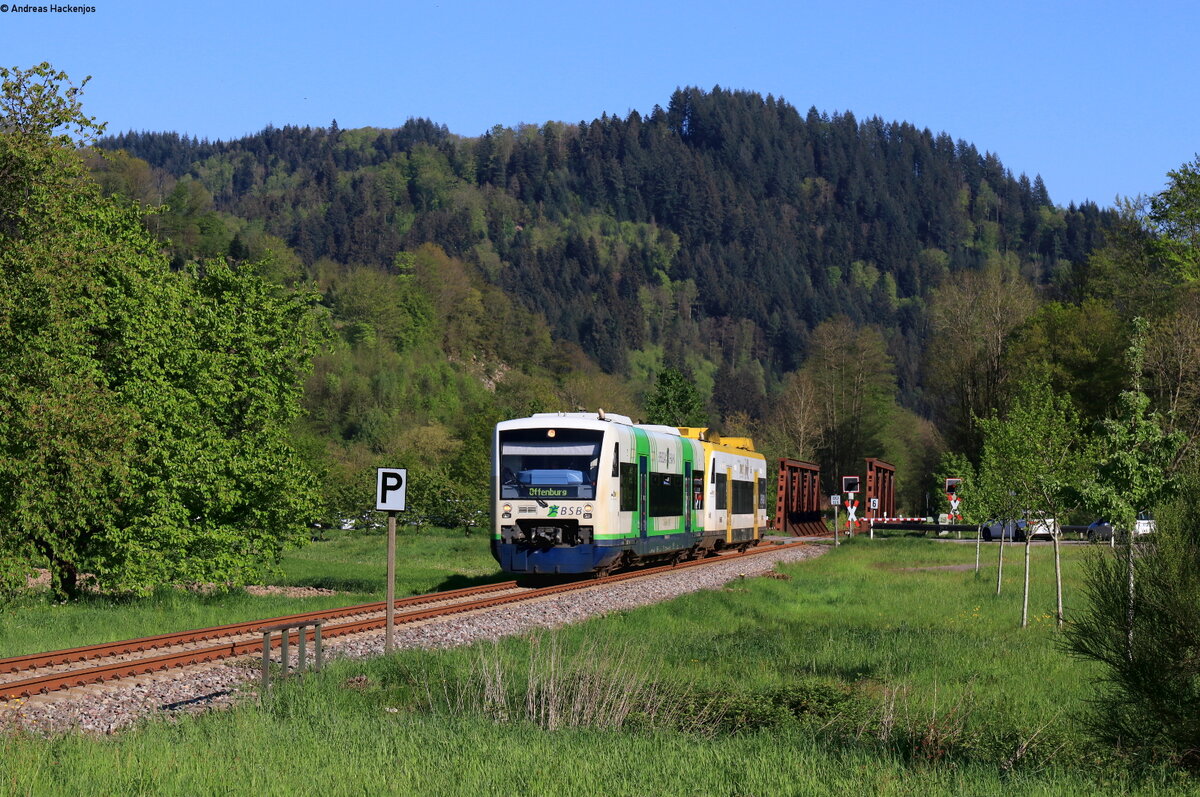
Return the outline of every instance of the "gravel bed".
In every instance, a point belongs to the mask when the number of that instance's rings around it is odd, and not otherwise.
[[[632,580],[582,592],[570,592],[534,602],[455,616],[410,627],[398,626],[395,636],[396,647],[443,648],[496,639],[541,628],[553,628],[592,617],[654,603],[704,589],[716,589],[741,576],[756,576],[773,570],[776,563],[801,561],[825,553],[827,545],[810,545],[664,574],[653,578]],[[126,683],[119,682],[57,697],[0,702],[0,732],[26,731],[41,735],[77,732],[107,735],[126,728],[144,717],[197,713],[257,696],[254,690],[260,671],[256,662],[248,660],[199,666],[184,671]],[[383,654],[383,631],[326,641],[326,656],[359,659]]]

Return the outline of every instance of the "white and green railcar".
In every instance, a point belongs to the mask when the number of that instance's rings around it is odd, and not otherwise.
[[[757,540],[765,523],[765,464],[762,456],[748,450],[705,440],[704,430],[633,424],[628,417],[601,413],[546,413],[498,423],[493,442],[493,553],[504,571],[516,573],[577,573],[606,572],[635,562],[687,558],[732,545],[743,547]]]

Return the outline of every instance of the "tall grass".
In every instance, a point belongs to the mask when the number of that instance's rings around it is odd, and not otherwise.
[[[579,647],[567,648],[560,634],[536,634],[528,639],[528,658],[524,662],[505,655],[498,645],[478,644],[465,665],[442,658],[432,677],[424,670],[405,672],[405,679],[420,695],[415,707],[426,713],[478,717],[502,723],[527,723],[549,732],[570,728],[616,729],[672,728],[699,733],[716,726],[715,700],[697,707],[697,690],[666,682],[643,657],[632,655],[629,646],[599,645],[584,641]]]

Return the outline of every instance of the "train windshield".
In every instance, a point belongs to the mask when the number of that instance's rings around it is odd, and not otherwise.
[[[503,430],[500,435],[501,498],[595,499],[603,431],[570,429]]]

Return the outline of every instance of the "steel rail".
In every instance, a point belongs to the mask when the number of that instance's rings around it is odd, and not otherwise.
[[[0,684],[0,700],[26,697],[118,679],[263,652],[261,639],[233,642],[125,662],[119,662],[66,672],[59,672]],[[550,586],[513,595],[489,597],[442,607],[406,612],[395,617],[396,624],[403,624],[560,594],[628,580],[648,577],[691,567],[704,566],[731,559],[761,555],[773,550],[782,550],[806,544],[800,542],[757,547],[747,551]],[[225,629],[237,627],[255,631],[278,622],[318,619],[321,615],[340,611],[342,616],[363,612],[363,606],[374,607],[371,611],[379,611],[386,601],[338,610],[328,610],[219,627]],[[513,588],[517,582],[504,583],[430,594],[399,600],[396,604],[415,605],[460,597],[464,594],[494,592]],[[384,627],[386,619],[381,616],[323,627],[323,638],[373,631]],[[45,656],[86,650],[79,649],[40,654]],[[282,635],[271,643],[273,648],[282,645]],[[289,634],[289,640],[298,641],[300,631]],[[184,635],[199,634],[216,629],[201,629]],[[145,639],[164,639],[173,635],[161,635]],[[126,652],[140,652],[147,648],[132,648]],[[306,632],[306,639],[313,639],[314,633]],[[121,643],[111,643],[112,648]]]
[[[351,615],[382,611],[386,608],[386,600],[371,603],[303,613],[274,618],[248,621],[213,627],[133,639],[0,659],[0,674],[13,673],[27,670],[150,651],[168,647],[207,641],[256,631],[262,626],[279,622],[324,619],[330,620]],[[435,593],[429,593],[395,600],[395,606],[400,607],[451,599],[464,596],[515,588],[517,581],[508,581]]]

